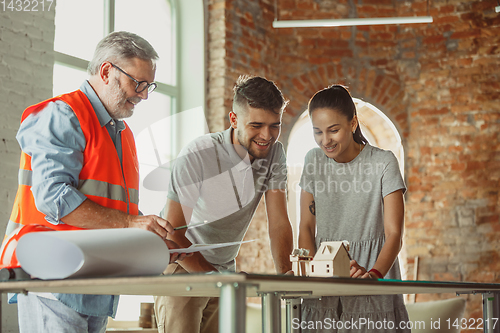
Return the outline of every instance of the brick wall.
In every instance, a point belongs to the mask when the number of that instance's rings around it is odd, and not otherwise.
[[[224,36],[209,45],[209,84],[217,81],[217,91],[212,90],[208,97],[218,101],[217,105],[209,104],[210,122],[221,128],[223,118],[230,109],[232,84],[239,73],[264,75],[275,81],[291,101],[284,118],[282,141],[286,144],[291,127],[306,107],[307,102],[314,92],[332,83],[347,84],[354,96],[369,102],[381,110],[393,121],[403,138],[408,192],[406,196],[406,226],[405,243],[408,259],[406,266],[412,279],[414,257],[419,256],[419,279],[495,282],[500,282],[500,195],[500,102],[500,15],[494,11],[497,1],[432,1],[427,9],[427,1],[386,1],[279,0],[279,19],[295,19],[432,15],[435,23],[392,26],[369,26],[330,28],[273,29],[274,2],[250,0],[210,1],[211,26],[217,25],[218,31],[208,30],[209,40],[217,35]],[[246,251],[253,256],[268,250],[256,244],[254,249],[242,251],[240,257],[241,267],[249,271],[261,271],[261,262],[248,258]],[[480,297],[467,296],[470,300],[466,314],[468,318],[480,315]],[[265,230],[265,219],[261,213],[262,218],[255,221],[249,233]],[[451,295],[418,295],[417,300],[447,297]]]
[[[278,36],[273,34],[272,28],[269,23],[273,18],[274,12],[273,1],[269,0],[261,1],[243,1],[208,0],[208,46],[207,77],[208,81],[207,104],[208,125],[211,131],[219,131],[229,127],[228,114],[231,110],[232,106],[233,87],[239,75],[246,74],[264,76],[274,80],[276,76],[274,62],[278,55]],[[270,252],[267,231],[264,203],[262,201],[256,213],[254,220],[246,236],[247,240],[259,239],[258,241],[243,245],[240,252],[244,254],[238,258],[238,269],[258,273],[271,273],[275,272]]]
[[[273,17],[274,8],[272,0],[258,1],[247,1],[205,0],[208,4],[208,46],[207,77],[208,81],[207,88],[208,124],[211,131],[221,131],[229,126],[228,114],[231,110],[233,93],[232,89],[238,76],[242,74],[247,74],[273,77],[275,71],[273,63],[277,56],[277,42],[269,23]]]
[[[0,165],[0,228],[2,235],[9,218],[17,187],[17,173],[19,166],[20,149],[15,138],[23,110],[28,106],[52,96],[54,21],[54,11],[52,6],[52,11],[26,12],[7,12],[0,11],[0,98],[3,106],[0,110]],[[6,304],[6,296],[2,295],[2,332],[17,332],[17,315],[16,306]]]

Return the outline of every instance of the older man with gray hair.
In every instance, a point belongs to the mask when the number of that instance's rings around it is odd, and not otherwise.
[[[79,90],[52,98],[30,107],[24,111],[17,137],[22,151],[21,155],[19,187],[6,235],[18,228],[31,224],[44,225],[54,230],[67,230],[113,228],[142,228],[155,233],[164,239],[175,230],[166,220],[154,215],[140,216],[138,205],[138,191],[139,187],[138,164],[135,143],[131,130],[122,119],[132,116],[135,106],[157,87],[154,80],[158,55],[152,46],[144,39],[132,33],[124,32],[113,32],[100,41],[88,69],[91,78],[82,84]],[[115,316],[118,296],[38,293],[17,296],[20,333],[49,332],[105,332],[108,316]],[[168,247],[177,247],[174,242],[166,240]],[[171,260],[178,258],[174,253]]]

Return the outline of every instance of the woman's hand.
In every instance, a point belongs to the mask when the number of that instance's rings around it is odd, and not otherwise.
[[[350,263],[350,277],[355,278],[364,278],[379,279],[379,278],[376,273],[372,272],[367,272],[365,268],[359,265],[355,260],[351,260]]]
[[[350,263],[350,277],[355,278],[369,278],[371,277],[364,267],[360,266],[355,260],[351,260]]]

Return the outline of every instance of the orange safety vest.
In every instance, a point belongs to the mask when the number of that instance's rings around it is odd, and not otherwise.
[[[29,107],[23,113],[21,123],[31,114],[42,111],[47,104],[52,101],[61,100],[68,104],[76,115],[79,121],[86,140],[84,155],[83,166],[79,176],[78,190],[87,196],[91,200],[102,206],[119,210],[134,215],[138,215],[139,168],[134,138],[128,124],[121,133],[122,147],[122,165],[113,142],[110,137],[106,127],[102,127],[89,100],[81,90],[70,93],[61,95]],[[31,190],[31,156],[21,151],[18,189],[9,223],[7,227],[6,236],[22,225],[35,224],[44,225],[55,230],[79,230],[79,228],[63,224],[54,225],[45,220],[45,214],[37,210]]]

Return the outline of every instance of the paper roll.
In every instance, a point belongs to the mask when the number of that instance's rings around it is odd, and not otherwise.
[[[133,276],[158,275],[162,273],[169,263],[170,256],[168,247],[158,235],[145,230],[133,228],[125,229],[102,229],[67,231],[54,231],[30,233],[25,235],[19,240],[16,251],[17,258],[23,269],[33,277],[44,279],[60,279],[78,277]]]

